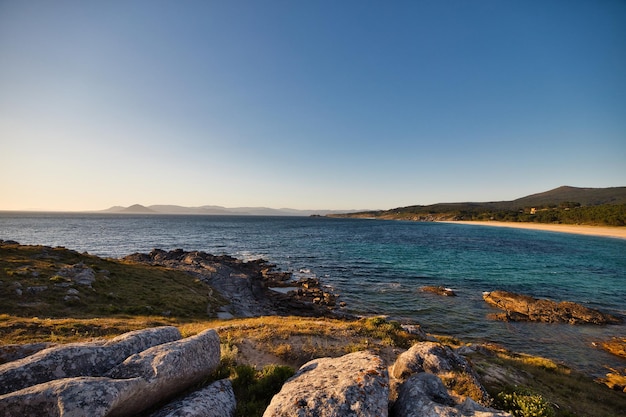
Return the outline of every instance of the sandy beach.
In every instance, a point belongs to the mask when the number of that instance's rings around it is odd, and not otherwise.
[[[549,231],[575,234],[599,236],[626,239],[626,227],[614,227],[592,226],[580,225],[558,224],[527,223],[523,222],[508,222],[486,221],[453,221],[445,223],[465,224],[481,226],[504,227],[524,229]]]

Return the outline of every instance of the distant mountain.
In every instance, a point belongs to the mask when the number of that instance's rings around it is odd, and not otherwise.
[[[191,214],[200,215],[242,215],[265,216],[305,216],[318,215],[322,216],[341,213],[346,213],[345,211],[329,210],[302,210],[286,208],[276,209],[264,207],[244,207],[228,208],[220,206],[207,205],[196,207],[187,207],[175,205],[152,205],[148,207],[136,204],[128,207],[114,206],[100,212],[113,213],[142,214],[176,214],[187,215]],[[358,210],[348,211],[355,212]]]
[[[141,205],[137,204],[124,208],[120,208],[117,212],[122,213],[134,213],[138,214],[145,213],[145,214],[150,213],[155,213],[155,211],[151,209]]]

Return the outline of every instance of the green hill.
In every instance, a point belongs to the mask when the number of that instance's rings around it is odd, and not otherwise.
[[[331,217],[373,218],[402,220],[423,221],[493,220],[502,221],[577,224],[615,226],[626,226],[626,187],[598,188],[582,188],[563,186],[552,190],[509,201],[442,203],[430,205],[416,205],[385,210],[343,214]]]
[[[608,204],[615,205],[626,204],[626,187],[594,188],[580,188],[568,186],[563,186],[552,190],[541,193],[530,195],[510,202],[512,209],[533,206],[543,206],[558,205],[567,202],[576,202],[581,204],[581,206],[595,206]]]

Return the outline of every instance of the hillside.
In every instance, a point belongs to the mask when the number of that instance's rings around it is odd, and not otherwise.
[[[563,186],[552,190],[527,196],[510,201],[442,203],[430,205],[419,205],[396,208],[388,210],[347,213],[330,217],[374,218],[382,219],[425,221],[492,220],[501,221],[551,223],[578,224],[613,226],[626,226],[626,187],[598,188],[582,188]]]
[[[576,202],[581,204],[581,206],[595,206],[608,204],[615,205],[626,204],[626,187],[594,188],[580,188],[568,186],[562,186],[555,189],[544,192],[531,195],[514,200],[508,208],[514,209],[532,206],[544,206],[557,205],[568,202]]]

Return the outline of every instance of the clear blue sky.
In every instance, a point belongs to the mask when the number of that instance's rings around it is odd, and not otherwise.
[[[582,1],[269,1],[37,1],[1,0],[0,5],[0,209],[92,210],[117,205],[156,204],[290,207],[312,209],[372,209],[441,202],[507,200],[565,185],[595,187],[626,186],[626,1]]]

